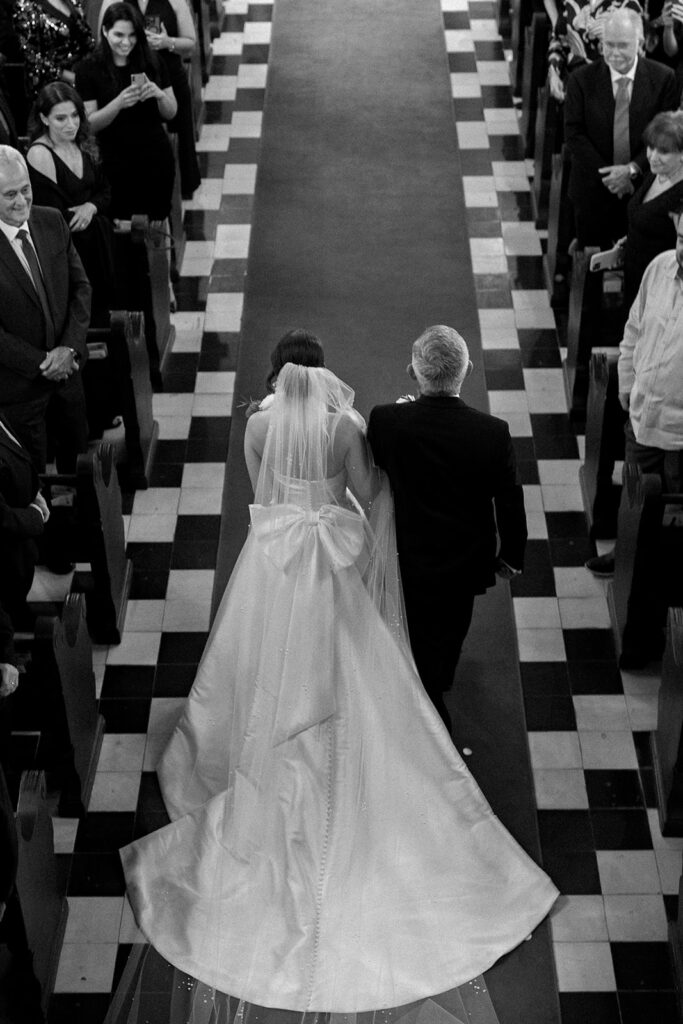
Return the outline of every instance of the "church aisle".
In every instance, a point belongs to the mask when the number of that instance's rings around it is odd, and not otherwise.
[[[564,894],[551,919],[564,1024],[668,1024],[677,1020],[666,942],[666,920],[675,910],[683,841],[660,838],[647,736],[656,715],[656,680],[644,673],[618,673],[602,587],[582,567],[589,552],[577,474],[581,453],[567,416],[554,320],[543,284],[540,239],[532,221],[528,181],[504,53],[489,1],[442,0],[485,371],[491,410],[509,421],[523,476],[531,536],[525,575],[512,586],[544,866]],[[166,391],[153,399],[161,436],[151,488],[137,494],[126,510],[129,550],[136,570],[122,645],[96,651],[98,684],[107,728],[87,820],[57,819],[55,833],[69,896],[70,914],[49,1024],[99,1024],[137,932],[125,899],[117,848],[167,821],[153,769],[190,686],[207,635],[219,535],[221,503],[270,36],[272,1],[227,0],[222,35],[214,43],[213,73],[205,92],[206,120],[199,143],[203,185],[186,208],[187,245],[177,295],[176,340],[165,378]],[[507,1024],[504,1005],[497,1006],[502,1024]]]

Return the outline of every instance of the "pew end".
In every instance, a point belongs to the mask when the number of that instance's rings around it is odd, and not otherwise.
[[[659,691],[657,728],[651,735],[651,743],[660,829],[663,836],[683,836],[683,707],[683,607],[669,607],[667,618],[667,638],[662,667],[661,687]],[[680,937],[683,941],[683,921],[679,916]]]
[[[619,350],[613,347],[593,348],[590,363],[588,396],[586,412],[585,460],[578,470],[586,519],[591,539],[616,537],[620,488],[614,485],[612,478],[615,462],[623,458],[623,432],[622,428],[624,416],[618,401],[617,365]]]

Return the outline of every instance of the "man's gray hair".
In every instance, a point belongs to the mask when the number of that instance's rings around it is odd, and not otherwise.
[[[638,40],[642,41],[644,38],[644,28],[642,16],[636,11],[630,8],[618,8],[610,11],[604,17],[603,30],[611,23],[629,23],[634,29]]]
[[[0,174],[13,167],[19,166],[23,169],[27,171],[27,167],[26,162],[22,154],[16,148],[4,144],[0,146]]]
[[[427,328],[413,344],[412,351],[412,365],[422,394],[452,394],[458,392],[467,373],[469,364],[469,352],[464,340],[456,330],[444,325],[437,325]]]

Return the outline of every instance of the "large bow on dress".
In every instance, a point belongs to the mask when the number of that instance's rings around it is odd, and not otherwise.
[[[325,504],[314,510],[291,504],[280,504],[271,506],[250,505],[251,523],[255,534],[262,546],[265,554],[279,569],[286,571],[303,552],[304,547],[309,540],[314,540],[323,558],[324,563],[332,573],[351,565],[357,560],[363,549],[365,538],[364,526],[361,517],[356,513],[336,505]]]

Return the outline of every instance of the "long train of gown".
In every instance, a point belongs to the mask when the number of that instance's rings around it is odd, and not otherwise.
[[[423,690],[412,661],[381,619],[363,583],[363,519],[344,506],[344,473],[321,486],[304,483],[299,504],[252,508],[252,527],[221,604],[184,712],[157,769],[172,823],[123,849],[122,858],[136,920],[151,943],[170,963],[210,986],[262,1007],[347,1013],[397,1006],[452,989],[480,974],[529,935],[551,908],[558,890],[495,817]]]

